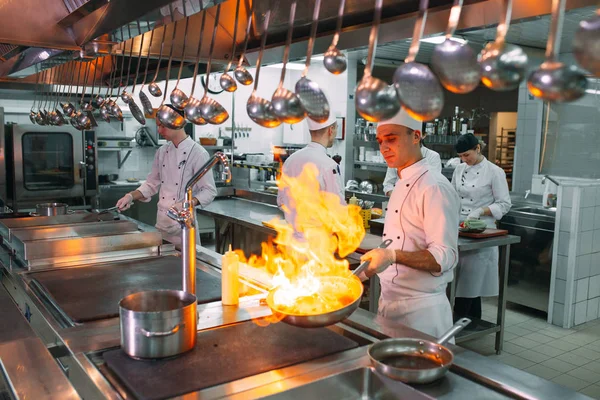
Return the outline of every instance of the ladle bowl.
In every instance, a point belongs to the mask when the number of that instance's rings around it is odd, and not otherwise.
[[[48,123],[51,125],[56,125],[55,123],[55,119],[54,119],[56,114],[55,113],[52,109],[51,111],[49,111],[47,116],[48,118]]]
[[[248,100],[246,108],[248,116],[256,123],[262,127],[271,128],[279,126],[282,122],[273,111],[273,107],[270,101],[260,97],[253,93]]]
[[[346,56],[335,46],[330,46],[324,54],[323,64],[328,71],[334,75],[338,75],[346,71],[347,67],[347,63]]]
[[[133,101],[133,98],[131,94],[125,90],[124,90],[121,95],[121,98],[124,103],[128,105]]]
[[[223,73],[220,77],[219,82],[222,89],[228,92],[235,92],[237,89],[237,84],[235,80],[227,73]]]
[[[142,125],[146,125],[146,120],[144,116],[144,114],[137,104],[133,100],[129,105],[130,113],[131,111],[132,115],[136,120],[138,122]]]
[[[372,76],[363,78],[356,89],[355,98],[355,103],[356,109],[363,118],[370,122],[377,122],[391,118],[399,112],[400,108],[400,102],[395,88],[381,80]]]
[[[573,43],[573,52],[576,59],[582,67],[598,77],[600,76],[600,14],[597,13],[595,16],[587,20],[581,21],[578,29],[575,35]]]
[[[73,104],[69,102],[64,102],[66,103],[62,103],[62,107],[64,114],[71,118],[73,117],[75,110],[75,108]]]
[[[91,121],[89,117],[83,112],[79,112],[77,116],[76,115],[77,123],[82,131],[84,129],[86,130],[91,128]]]
[[[185,118],[176,111],[169,107],[165,105],[161,105],[157,112],[156,116],[161,124],[171,129],[179,129],[183,128],[186,122]]]
[[[200,100],[194,97],[191,97],[187,105],[184,110],[187,119],[191,122],[196,125],[205,125],[208,123],[202,116]]]
[[[567,102],[577,100],[583,96],[587,87],[587,79],[583,72],[573,65],[566,65],[560,62],[555,62],[547,61],[540,65],[541,66],[530,75],[527,83],[529,91],[532,95],[545,101],[560,102]]]
[[[441,83],[448,91],[459,94],[465,94],[474,90],[479,84],[481,77],[481,69],[477,62],[476,54],[468,44],[459,42],[451,39],[447,39],[443,42],[435,46],[431,57],[432,63],[432,68],[435,72]]]
[[[110,114],[108,108],[103,104],[100,108],[99,110],[101,118],[106,122],[110,122]]]
[[[482,76],[481,80],[484,85],[493,90],[500,91],[507,91],[517,89],[525,75],[528,63],[528,58],[526,53],[518,46],[506,43],[491,42],[487,44],[478,57],[478,62],[480,66]]]
[[[153,82],[148,85],[148,90],[152,96],[157,97],[159,97],[163,95],[162,91],[160,87],[156,82]]]
[[[62,126],[65,122],[65,120],[63,115],[57,108],[53,113],[52,120],[53,118],[53,124],[57,126]]]
[[[409,115],[418,120],[425,121],[434,119],[438,117],[443,109],[444,101],[443,91],[438,79],[427,65],[416,62],[410,62],[404,64],[395,70],[393,81],[400,100]]]
[[[226,121],[229,117],[227,110],[217,101],[207,96],[205,96],[199,101],[201,117],[207,121],[208,123],[217,125],[222,123]]]
[[[98,109],[100,109],[102,105],[103,105],[105,100],[103,96],[99,95],[98,95],[91,101],[93,108]]]
[[[309,118],[317,122],[322,123],[326,122],[330,114],[330,106],[326,96],[317,83],[305,77],[301,77],[295,86],[295,91],[297,96],[300,100],[301,104]]]
[[[247,70],[247,69],[242,66],[238,66],[234,71],[234,75],[237,81],[241,84],[247,86],[247,85],[251,85],[254,81],[252,76]]]
[[[294,124],[300,122],[305,118],[306,112],[298,96],[289,90],[281,86],[275,92],[271,100],[273,112],[283,123]]]
[[[152,114],[153,112],[153,108],[151,103],[149,99],[146,94],[142,91],[140,91],[139,94],[139,98],[142,105],[145,113],[148,114]]]
[[[80,130],[81,130],[81,128],[75,115],[74,117],[70,119],[70,123],[75,129]]]
[[[188,104],[189,100],[188,96],[181,90],[181,89],[177,88],[171,92],[170,97],[171,104],[176,108],[180,110],[183,110],[186,106]]]
[[[38,123],[37,122],[36,120],[36,116],[37,114],[32,110],[30,110],[29,117],[30,121],[34,124]]]
[[[87,103],[83,103],[81,106],[84,111],[91,111],[93,110],[93,106],[92,106],[91,102],[85,102]]]

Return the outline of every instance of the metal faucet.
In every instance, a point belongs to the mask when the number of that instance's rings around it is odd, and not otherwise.
[[[226,156],[221,152],[217,152],[200,168],[188,182],[185,187],[186,195],[182,210],[172,207],[167,211],[167,215],[172,219],[180,223],[182,230],[182,251],[183,291],[196,295],[196,227],[195,229],[196,216],[194,211],[192,189],[195,184],[220,161],[223,165],[222,179],[228,184],[231,180],[232,176]]]
[[[548,175],[544,175],[544,177],[542,179],[541,183],[544,184],[546,183],[546,179],[550,181],[556,185],[558,186],[560,185],[559,181],[558,181],[554,179]]]

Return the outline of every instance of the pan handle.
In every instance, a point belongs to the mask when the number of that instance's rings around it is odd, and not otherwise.
[[[144,336],[149,338],[154,337],[160,337],[169,336],[178,332],[179,331],[181,326],[178,323],[172,330],[163,332],[156,332],[145,330],[147,329],[140,328],[140,331]]]
[[[353,271],[353,275],[357,276],[367,268],[370,263],[370,261],[366,261],[362,263]],[[389,246],[393,241],[392,239],[388,239],[384,241],[376,248],[381,248],[383,249],[389,247]]]
[[[462,318],[456,322],[453,326],[437,340],[437,343],[443,345],[450,339],[460,332],[461,331],[468,325],[472,322],[469,318]]]

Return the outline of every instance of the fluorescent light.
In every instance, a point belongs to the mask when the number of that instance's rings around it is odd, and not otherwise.
[[[435,44],[440,44],[444,42],[446,38],[444,38],[446,37],[442,35],[440,36],[434,36],[426,38],[421,39],[420,41],[423,42]],[[463,44],[467,42],[468,41],[459,37],[451,37],[450,41],[451,40]]]
[[[286,69],[291,70],[303,70],[304,68],[304,64],[292,63],[288,63],[286,67]],[[279,64],[268,65],[267,67],[277,68],[282,69],[283,67],[283,63],[277,63]]]

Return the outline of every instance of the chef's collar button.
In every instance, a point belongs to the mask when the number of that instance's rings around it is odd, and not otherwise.
[[[400,210],[395,210],[395,213],[398,213],[399,211]]]
[[[164,200],[164,197],[161,198]]]
[[[165,167],[164,163],[163,166],[164,167]]]
[[[178,169],[181,169],[181,167],[178,167]]]
[[[178,183],[175,184],[178,185]]]
[[[385,210],[386,211],[389,209],[386,207]]]
[[[472,187],[475,187],[475,185],[472,185]]]
[[[400,236],[397,236],[398,241],[400,238]]]
[[[479,174],[479,172],[476,173]]]
[[[465,174],[468,174],[467,170],[466,172],[465,170]]]
[[[406,184],[406,187],[409,187],[409,184]]]
[[[185,150],[183,153],[184,154],[186,154]]]
[[[385,237],[388,235],[385,233],[382,235]]]
[[[173,198],[173,201],[175,201],[175,198]]]
[[[161,183],[164,183],[164,181],[161,181]]]

